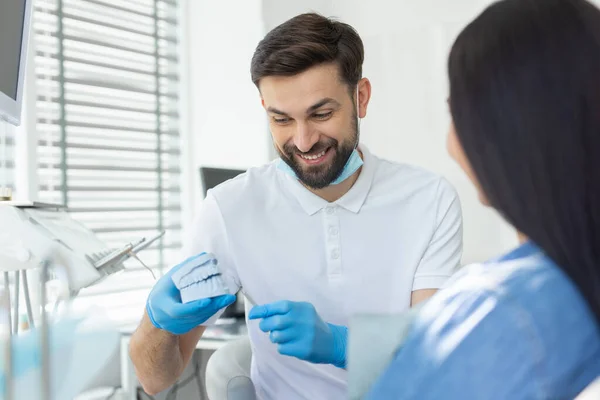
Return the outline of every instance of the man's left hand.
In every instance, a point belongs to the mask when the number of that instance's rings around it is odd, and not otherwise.
[[[277,345],[280,354],[294,357],[314,363],[332,364],[340,368],[345,368],[346,360],[347,327],[325,323],[319,316],[312,304],[303,302],[279,301],[272,303],[253,307],[248,315],[249,320],[262,319],[258,327],[264,332],[269,333],[270,340]]]

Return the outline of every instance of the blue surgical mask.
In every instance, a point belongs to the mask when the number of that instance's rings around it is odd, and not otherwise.
[[[330,183],[330,185],[336,185],[343,182],[355,173],[358,169],[362,167],[363,161],[359,153],[355,147],[344,167],[340,175],[335,180]],[[294,171],[284,160],[280,159],[277,166],[278,169],[286,173],[295,179],[299,179],[297,175]],[[359,111],[358,96],[359,91],[357,85],[357,101],[356,99],[357,107],[357,125],[360,125]],[[358,145],[358,139],[357,142]]]
[[[335,185],[340,183],[344,181],[351,176],[363,165],[363,161],[358,151],[354,149],[344,167],[340,175],[335,180],[330,183],[330,185]],[[278,162],[277,168],[282,171],[286,173],[294,178],[299,179],[297,175],[291,167],[281,159]]]

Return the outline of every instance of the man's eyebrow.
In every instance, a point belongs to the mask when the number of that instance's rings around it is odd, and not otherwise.
[[[341,104],[334,99],[330,98],[324,98],[308,108],[306,114],[310,114],[315,111],[324,106],[330,104],[337,107]],[[289,114],[274,107],[269,106],[267,109],[268,112],[279,115],[284,116],[289,116]]]
[[[268,106],[267,111],[271,113],[276,114],[283,116],[289,116],[288,114],[273,107],[269,107]]]
[[[307,109],[307,114],[309,114],[317,110],[325,105],[326,105],[330,104],[337,107],[341,104],[335,100],[331,98],[324,98]]]

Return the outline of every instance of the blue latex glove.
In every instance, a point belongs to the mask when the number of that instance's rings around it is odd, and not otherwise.
[[[258,327],[264,332],[269,332],[270,341],[278,345],[278,350],[280,354],[294,357],[314,363],[332,364],[340,368],[346,368],[347,327],[326,323],[320,318],[312,304],[303,302],[280,301],[274,303],[252,307],[248,315],[249,320],[262,319]]]
[[[221,309],[230,305],[236,300],[236,296],[232,295],[225,295],[207,299],[203,299],[187,303],[182,303],[179,291],[171,279],[172,274],[188,262],[205,254],[205,253],[191,257],[174,267],[157,282],[149,295],[146,306],[147,313],[152,324],[156,327],[176,335],[180,335],[185,334],[206,321]]]

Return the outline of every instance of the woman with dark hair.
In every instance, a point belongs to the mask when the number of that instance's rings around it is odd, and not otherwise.
[[[570,399],[575,397],[600,374],[600,10],[585,0],[504,0],[490,6],[459,35],[449,56],[450,107],[453,123],[448,139],[449,151],[478,188],[482,201],[494,208],[526,238],[520,247],[496,260],[464,269],[420,310],[405,342],[383,374],[371,389],[368,399]]]

